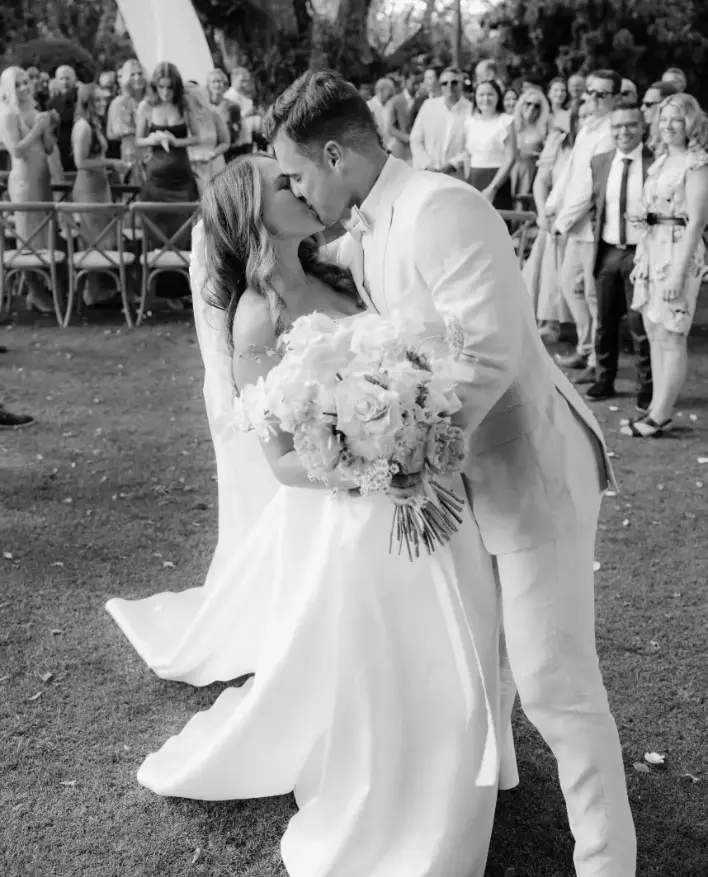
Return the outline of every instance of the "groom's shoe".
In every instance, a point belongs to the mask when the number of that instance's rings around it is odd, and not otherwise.
[[[576,370],[587,369],[588,357],[576,352],[568,356],[563,356],[559,354],[556,357],[556,361],[561,368]]]

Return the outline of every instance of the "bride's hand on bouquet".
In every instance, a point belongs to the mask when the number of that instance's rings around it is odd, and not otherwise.
[[[400,474],[393,476],[392,482],[387,492],[395,505],[405,505],[410,498],[420,493],[420,486],[423,480],[421,473],[415,473],[413,474]]]

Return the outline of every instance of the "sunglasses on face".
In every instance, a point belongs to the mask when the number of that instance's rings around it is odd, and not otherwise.
[[[593,98],[600,100],[610,97],[612,97],[612,93],[605,91],[592,89],[594,90],[588,90],[586,93],[588,97]]]
[[[451,86],[459,86],[462,84],[461,81],[457,80],[444,80],[440,83],[442,87]]]
[[[531,108],[540,110],[543,106],[539,103],[535,102],[526,102],[525,106]]]
[[[650,108],[656,106],[661,101],[653,101],[651,102],[647,101],[643,101],[641,105],[643,109],[644,108]]]

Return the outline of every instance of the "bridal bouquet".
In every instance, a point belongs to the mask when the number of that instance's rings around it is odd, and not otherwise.
[[[430,553],[449,540],[461,522],[462,499],[435,479],[460,471],[464,460],[463,431],[451,424],[451,415],[460,409],[449,364],[461,350],[462,336],[458,326],[448,330],[445,355],[426,354],[419,327],[397,319],[387,320],[372,313],[338,323],[321,313],[299,318],[289,333],[281,339],[282,360],[263,378],[244,388],[234,404],[238,429],[255,431],[266,442],[278,429],[293,434],[294,447],[310,479],[326,482],[334,472],[356,485],[363,496],[390,489],[397,475],[414,475],[416,484],[401,497],[392,493],[394,507],[389,549],[397,542],[399,554],[405,546],[411,560],[420,555],[421,547]]]

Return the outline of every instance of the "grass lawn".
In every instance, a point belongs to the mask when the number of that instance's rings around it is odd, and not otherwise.
[[[12,350],[0,358],[0,396],[11,409],[35,413],[40,423],[28,430],[0,433],[0,873],[5,877],[187,877],[283,877],[278,841],[295,808],[290,797],[249,802],[205,803],[159,798],[137,785],[134,775],[143,758],[179,730],[195,711],[209,707],[221,686],[198,690],[152,677],[102,607],[109,596],[136,596],[202,584],[216,539],[215,471],[201,394],[201,363],[193,329],[183,316],[130,330],[111,319],[61,332],[50,320],[27,321],[0,332],[0,341]],[[641,442],[616,436],[618,418],[632,409],[628,394],[613,412],[605,402],[599,408],[624,492],[604,502],[597,558],[597,631],[602,664],[623,744],[631,799],[639,837],[639,877],[708,877],[708,465],[697,461],[708,453],[708,312],[703,312],[693,333],[690,384],[680,405],[679,432],[662,440]],[[552,759],[536,733],[518,713],[516,724],[521,786],[500,797],[487,877],[568,877],[572,872],[570,838]],[[653,751],[666,755],[666,769],[639,773],[632,765]],[[626,361],[622,389],[631,388]]]

